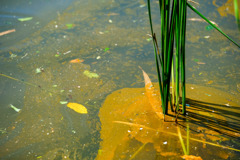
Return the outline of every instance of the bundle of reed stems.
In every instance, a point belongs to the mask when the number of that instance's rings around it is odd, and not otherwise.
[[[159,0],[159,7],[161,24],[160,41],[160,46],[159,48],[156,35],[153,28],[152,18],[151,11],[151,4],[150,0],[147,0],[148,4],[149,21],[150,25],[153,45],[154,51],[159,84],[160,93],[162,102],[162,108],[164,115],[168,113],[169,103],[172,111],[178,113],[182,112],[184,116],[186,113],[186,98],[185,61],[185,48],[186,24],[187,6],[212,26],[218,31],[232,42],[237,46],[240,47],[236,42],[235,42],[220,29],[205,17],[187,2],[187,0]],[[169,91],[171,87],[171,92]]]

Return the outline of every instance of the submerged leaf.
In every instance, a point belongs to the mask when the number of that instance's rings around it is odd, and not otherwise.
[[[182,156],[183,159],[188,160],[201,160],[203,159],[199,156],[189,155],[186,155]]]
[[[10,107],[17,112],[20,112],[22,110],[16,107],[11,104],[10,103]]]
[[[90,78],[98,78],[100,76],[96,73],[91,72],[88,70],[86,70],[82,73],[85,75]]]
[[[32,20],[33,17],[27,17],[23,18],[18,18],[19,21],[24,22],[22,21],[27,21]]]
[[[60,101],[60,104],[67,104],[69,102],[67,101]]]
[[[84,62],[84,60],[77,58],[78,59],[74,59],[69,62],[71,63],[80,63]]]
[[[87,114],[88,112],[87,113],[87,108],[80,104],[76,103],[68,103],[67,106],[68,107],[79,113],[83,114]]]
[[[164,156],[169,159],[180,159],[179,151],[181,146],[180,145],[174,122],[174,117],[166,115],[167,119],[165,122],[156,114],[152,105],[150,100],[155,99],[155,95],[150,94],[155,85],[158,91],[159,87],[155,83],[151,84],[149,78],[143,71],[145,80],[145,88],[125,88],[115,91],[107,96],[99,112],[99,116],[101,123],[101,136],[100,149],[96,158],[96,160],[125,159],[130,159],[130,156],[136,155],[135,159],[154,159],[155,157],[151,158],[149,154],[146,151],[154,150]],[[212,151],[216,147],[224,148],[225,147],[199,138],[206,137],[206,135],[213,135],[212,131],[218,131],[220,135],[214,135],[217,137],[224,133],[236,137],[240,136],[239,129],[229,128],[227,119],[224,118],[223,115],[219,114],[222,110],[223,105],[214,105],[217,104],[224,104],[227,98],[232,100],[232,96],[230,95],[223,97],[218,95],[225,95],[221,91],[210,88],[197,86],[198,85],[186,85],[188,93],[188,98],[193,100],[191,104],[189,100],[188,113],[193,113],[194,117],[190,118],[190,124],[196,129],[196,122],[208,126],[201,130],[200,134],[195,134],[198,132],[190,132],[190,141],[192,146],[202,147],[201,143],[209,145],[208,149]],[[190,159],[201,160],[201,157],[186,155],[181,158]],[[217,112],[209,112],[207,108],[210,104]],[[212,99],[207,96],[198,96],[205,94],[206,90],[212,95]],[[231,150],[238,151],[237,149],[226,147],[226,149]],[[184,126],[187,123],[183,120],[180,124]],[[200,104],[196,103],[200,98],[201,102],[207,102]],[[147,144],[145,150],[140,148],[145,144]],[[224,151],[225,149],[220,151],[227,154],[229,151]],[[185,140],[187,136],[182,135],[183,140]],[[217,155],[213,152],[209,157]],[[172,153],[168,153],[170,146]],[[159,92],[154,92],[160,97]],[[237,112],[238,107],[233,111]],[[196,108],[203,108],[197,111]],[[159,97],[157,101],[161,101]],[[220,154],[216,156],[219,158]],[[235,106],[239,106],[236,103]],[[151,95],[154,97],[149,97]]]
[[[109,50],[108,46],[107,48],[104,49],[105,52]]]
[[[67,28],[69,29],[73,28],[74,25],[72,24],[66,24]]]
[[[155,90],[151,81],[149,77],[145,71],[139,66],[140,69],[142,70],[144,78],[146,94],[149,100],[149,104],[150,103],[153,110],[157,115],[160,119],[164,119],[164,116],[162,110],[161,104],[161,100],[160,96],[156,94]]]

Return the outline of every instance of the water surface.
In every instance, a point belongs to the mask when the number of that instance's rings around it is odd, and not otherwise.
[[[109,127],[103,122],[110,123],[103,120],[106,116],[100,116],[99,112],[103,107],[107,96],[120,89],[129,88],[128,92],[135,92],[131,95],[140,93],[131,88],[141,88],[140,95],[144,90],[143,77],[139,65],[147,72],[153,82],[157,82],[157,77],[153,50],[149,35],[150,31],[146,3],[145,1],[114,1],[110,0],[88,1],[61,1],[57,3],[53,1],[17,1],[3,1],[1,8],[1,32],[7,30],[15,28],[16,32],[1,36],[0,43],[0,63],[1,71],[0,83],[1,115],[0,156],[4,159],[47,159],[96,159],[103,150],[102,128]],[[186,66],[186,72],[187,83],[207,87],[199,89],[203,95],[191,94],[189,102],[198,112],[189,111],[193,117],[191,126],[193,137],[232,148],[239,149],[239,136],[234,137],[230,134],[221,132],[218,127],[234,127],[232,134],[239,130],[238,110],[239,105],[239,67],[240,57],[239,49],[216,31],[212,29],[208,30],[208,23],[188,20],[187,25]],[[170,152],[176,153],[169,156],[173,159],[180,158],[183,153],[178,137],[165,136],[166,141],[158,138],[152,139],[140,138],[144,135],[138,134],[121,147],[116,147],[115,159],[127,159],[141,148],[136,159],[163,157],[170,158],[163,153]],[[202,13],[220,26],[222,30],[239,43],[240,37],[233,15],[229,14],[224,18],[217,9],[223,4],[216,4],[201,0],[200,5],[192,4]],[[190,153],[207,159],[211,157],[218,159],[228,159],[239,157],[239,152],[235,150],[221,149],[222,154],[214,154],[220,147],[212,146],[207,150],[202,142],[190,141],[192,146]],[[60,101],[73,102],[84,105],[88,110],[88,114],[80,114],[68,108],[66,104],[61,104]],[[155,31],[159,30],[159,15],[156,1],[152,1],[155,26]],[[209,100],[215,99],[213,93],[220,91],[224,100],[210,104]],[[117,94],[123,104],[129,98],[131,103],[135,101],[129,95],[121,97]],[[17,21],[18,17],[34,17],[29,21],[23,22]],[[10,103],[22,110],[18,113],[8,107]],[[188,9],[188,18],[200,18]],[[83,63],[69,63],[75,59],[82,59]],[[99,75],[97,77],[89,77],[85,71]],[[186,135],[184,131],[187,123],[183,123],[181,128],[182,134]],[[217,114],[213,113],[211,109],[219,105]],[[208,119],[203,123],[196,123],[204,118]],[[211,127],[207,124],[217,124],[217,128]],[[178,142],[178,146],[170,140],[171,138]],[[171,132],[177,134],[177,129],[173,128]],[[234,109],[231,111],[225,108],[230,106]],[[108,117],[113,113],[106,110]],[[211,130],[218,131],[211,134]],[[202,106],[208,106],[207,110]],[[151,120],[155,123],[159,120]],[[218,113],[223,114],[220,118]],[[199,149],[194,149],[195,145]],[[167,145],[163,144],[167,141]]]

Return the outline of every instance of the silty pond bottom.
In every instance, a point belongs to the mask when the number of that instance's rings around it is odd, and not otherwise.
[[[187,25],[186,63],[187,67],[187,105],[187,117],[178,116],[178,125],[175,124],[175,116],[170,114],[164,122],[156,117],[149,107],[149,103],[145,93],[143,77],[139,64],[147,73],[153,82],[157,82],[157,77],[152,46],[149,35],[150,31],[148,21],[146,2],[142,1],[131,2],[127,1],[118,2],[107,0],[101,1],[74,1],[63,10],[55,11],[56,16],[38,28],[44,17],[38,19],[31,14],[24,17],[32,17],[32,20],[19,22],[24,29],[7,35],[1,36],[1,41],[6,42],[12,36],[20,36],[17,41],[11,41],[7,44],[1,42],[0,61],[1,71],[0,84],[1,111],[0,159],[182,159],[184,153],[179,134],[180,132],[186,149],[189,147],[189,154],[206,159],[238,159],[240,146],[239,133],[239,90],[239,69],[240,54],[238,49],[214,30],[206,29],[207,23],[192,20],[198,16],[188,10],[189,18]],[[230,11],[220,9],[226,4],[210,3],[201,1],[198,9],[216,23],[234,39],[239,42],[239,34],[231,23],[235,23]],[[80,104],[87,108],[88,114],[81,114],[67,107],[68,101]],[[30,34],[24,34],[28,28],[37,28]],[[17,112],[10,107],[10,103],[21,111]],[[13,29],[11,24],[10,26],[4,26],[4,30]],[[226,11],[229,18],[222,17]],[[210,8],[214,11],[210,12],[204,8]],[[187,133],[189,133],[189,146],[187,140]],[[158,86],[154,84],[157,95]],[[158,15],[157,8],[152,10]],[[39,23],[35,22],[36,18]]]

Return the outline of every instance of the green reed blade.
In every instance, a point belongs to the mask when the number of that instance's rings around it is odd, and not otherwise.
[[[181,72],[181,78],[182,86],[185,86],[185,72],[181,70],[186,68],[184,66],[185,64],[185,33],[186,19],[185,15],[186,6],[186,1],[184,0],[185,4],[185,5],[179,5],[184,3],[180,1],[172,0],[174,1],[166,0],[159,0],[159,4],[161,21],[161,51],[159,54],[159,50],[156,37],[153,28],[151,12],[150,0],[148,0],[148,9],[151,32],[153,39],[153,44],[155,57],[159,83],[162,102],[162,107],[164,115],[168,113],[168,100],[171,104],[171,108],[173,111],[172,102],[173,102],[179,105],[179,86],[180,70]],[[173,83],[172,97],[170,94],[170,89],[171,75],[172,77],[172,85]],[[174,56],[174,44],[176,44],[176,55]],[[185,97],[183,97],[183,101],[185,104]],[[174,67],[174,59],[175,57],[175,70]],[[176,84],[175,79],[174,74],[176,74]],[[183,90],[183,95],[185,95],[185,90]],[[176,40],[174,39],[176,35]]]
[[[156,51],[157,48],[157,55],[155,50],[155,58],[157,71],[158,75],[158,79],[159,83],[160,94],[162,101],[164,100],[163,95],[162,81],[161,78],[161,71],[160,66],[162,66],[162,61],[160,55],[157,41],[155,33],[153,35],[153,40],[154,46]]]
[[[157,70],[158,78],[160,93],[162,101],[164,101],[163,94],[162,84],[161,77],[160,66],[164,65],[161,63],[163,63],[160,56],[158,46],[156,37],[153,31],[152,19],[151,12],[150,0],[148,0],[148,7],[149,21],[151,30],[152,38],[153,45],[154,49],[154,53],[155,57],[156,65]]]
[[[179,1],[177,1],[176,7],[178,15],[177,13],[176,18],[176,23],[175,36],[176,38],[175,43],[176,47],[175,64],[175,69],[176,79],[176,83],[175,96],[176,94],[175,100],[176,104],[175,105],[176,107],[175,112],[178,112],[179,108],[179,60],[180,44],[179,46],[180,40],[180,18],[181,14],[179,12]]]
[[[186,154],[187,156],[187,151],[185,146],[183,140],[179,126],[177,126],[177,129],[180,142],[185,156]]]
[[[171,84],[172,88],[171,90],[172,96],[170,100],[172,100],[171,107],[172,112],[174,112],[174,108],[173,107],[175,104],[175,83],[174,68],[174,57],[172,60],[172,66],[171,70],[172,68],[171,74],[172,82],[172,86]]]
[[[186,0],[182,1],[181,2],[181,9],[182,15],[181,19],[182,17],[181,23],[182,21],[181,26],[182,26],[181,29],[181,41],[180,39],[181,47],[181,57],[180,61],[181,71],[181,76],[182,92],[182,112],[185,116],[186,112],[185,99],[186,95],[185,80],[185,44],[186,28],[186,2],[187,4]]]
[[[166,65],[163,67],[167,68],[165,70],[165,88],[164,92],[165,96],[165,114],[168,114],[168,100],[170,92],[169,91],[170,87],[171,73],[172,61],[173,57],[174,39],[175,26],[176,10],[176,4],[174,0],[172,3],[172,10],[170,20],[170,27],[168,35],[168,48],[166,57],[167,57]]]
[[[189,138],[190,140],[190,133],[189,124],[187,124],[187,155],[189,155],[189,151],[190,143]]]
[[[234,7],[235,17],[238,27],[239,31],[240,29],[240,25],[239,12],[238,2],[237,1],[239,0],[234,0]]]

